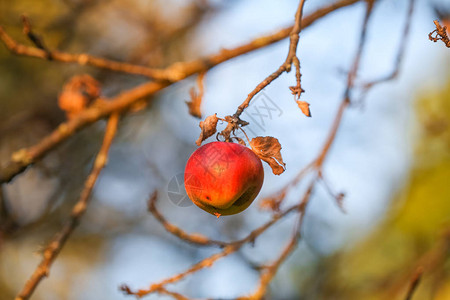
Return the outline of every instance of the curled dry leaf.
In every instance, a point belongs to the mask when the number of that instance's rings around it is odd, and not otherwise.
[[[199,137],[196,142],[197,145],[200,146],[202,142],[208,138],[209,137],[216,133],[216,128],[218,120],[217,116],[215,113],[214,115],[208,116],[205,120],[200,122],[199,127],[201,128],[201,132]]]
[[[296,100],[297,103],[299,108],[300,108],[304,115],[308,117],[311,117],[311,113],[309,108],[310,104],[304,101]]]
[[[67,118],[72,118],[83,110],[95,99],[99,97],[100,93],[100,86],[99,82],[89,75],[85,74],[72,77],[64,86],[62,91],[58,99],[58,106],[66,112]]]
[[[192,89],[191,87],[190,92],[191,101],[185,101],[189,109],[189,114],[195,117],[200,119],[202,117],[201,110],[200,106],[202,101],[202,97],[198,94],[197,93],[193,87]]]
[[[250,145],[254,153],[261,159],[270,165],[274,174],[278,175],[282,174],[285,170],[285,164],[282,159],[280,151],[282,148],[277,138],[272,137],[268,136],[269,137],[258,137],[254,138],[250,141]]]
[[[190,91],[190,95],[191,101],[186,101],[186,105],[187,104],[189,109],[189,113],[193,116],[200,119],[202,118],[201,107],[201,105],[204,93],[204,84],[205,72],[201,72],[197,78],[197,80],[198,94],[195,89],[196,88],[191,88]]]

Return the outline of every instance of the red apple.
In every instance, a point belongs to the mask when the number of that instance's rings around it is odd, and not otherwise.
[[[261,160],[248,148],[237,143],[223,142],[213,142],[204,145],[199,148],[190,156],[185,169],[185,186],[187,194],[194,204],[206,211],[217,216],[222,215],[229,215],[236,214],[243,211],[251,204],[258,194],[263,184],[264,174]]]

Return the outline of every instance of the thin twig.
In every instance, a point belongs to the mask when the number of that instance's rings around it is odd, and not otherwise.
[[[394,284],[389,290],[387,294],[399,298],[401,296],[407,299],[411,299],[417,289],[421,279],[424,273],[430,274],[443,266],[450,256],[450,227],[446,227],[439,238],[430,249],[420,256],[412,269],[412,272],[409,272],[398,280],[397,284]],[[406,295],[405,292],[405,286],[406,288]]]
[[[158,210],[156,206],[157,195],[155,191],[151,196],[148,202],[149,213],[150,211],[156,219],[168,232],[186,242],[197,245],[204,246],[214,246],[223,247],[248,243],[248,242],[253,243],[255,239],[280,220],[289,214],[299,209],[303,205],[302,203],[293,205],[281,212],[276,214],[268,221],[259,227],[250,232],[247,236],[241,239],[227,242],[209,239],[208,237],[198,234],[191,234],[186,232],[174,224],[169,222]]]
[[[289,72],[291,68],[294,58],[295,57],[299,39],[299,35],[301,31],[302,27],[302,17],[305,0],[300,0],[297,11],[295,17],[295,22],[289,35],[290,39],[289,51],[286,59],[280,67],[276,71],[271,74],[260,83],[256,87],[252,92],[250,92],[245,100],[238,108],[234,115],[235,118],[239,118],[242,113],[249,105],[254,96],[276,79],[284,72]],[[298,62],[298,73],[300,67]],[[300,79],[300,76],[297,77]]]
[[[149,207],[153,206],[151,210],[153,214],[156,210],[158,216],[157,218],[164,226],[168,231],[183,240],[193,243],[204,245],[214,245],[225,246],[222,251],[204,259],[187,270],[152,285],[147,289],[142,289],[134,292],[126,285],[124,285],[120,288],[127,294],[134,295],[141,297],[156,292],[168,284],[176,282],[186,277],[186,276],[196,272],[204,268],[212,266],[216,261],[237,251],[245,244],[254,242],[255,239],[271,226],[288,214],[294,211],[304,214],[306,207],[311,195],[314,185],[312,182],[300,203],[292,206],[281,214],[275,217],[271,220],[250,233],[248,236],[240,240],[226,243],[224,242],[218,242],[210,240],[197,243],[197,239],[191,239],[192,235],[185,233],[174,225],[168,223],[156,209],[154,203],[157,197],[155,191],[152,195],[149,201]],[[278,263],[280,264],[285,259],[283,259]]]
[[[182,294],[171,291],[164,288],[157,289],[159,294],[171,296],[173,298],[177,300],[189,300],[189,298],[188,298],[183,295]]]
[[[163,287],[159,287],[155,292],[161,294],[170,296],[175,299],[178,300],[189,300],[189,298],[188,298],[183,295],[182,294],[167,290],[167,289]],[[128,286],[124,285],[123,284],[120,288],[121,291],[128,295],[135,295],[135,294]]]
[[[55,50],[51,51],[46,47],[44,45],[43,39],[34,34],[30,31],[24,31],[36,47],[32,47],[21,44],[16,41],[0,26],[0,39],[13,54],[44,59],[52,59],[50,60],[66,63],[76,63],[80,65],[88,65],[113,71],[145,76],[157,80],[170,80],[170,76],[162,69],[155,69],[139,65],[110,60],[90,55],[85,53],[77,54],[72,54]],[[29,28],[25,26],[24,28]]]
[[[297,247],[299,239],[301,238],[301,230],[307,205],[309,203],[316,180],[312,181],[304,195],[300,203],[297,211],[299,214],[299,218],[294,229],[293,235],[283,250],[275,261],[271,264],[265,267],[260,277],[259,285],[255,291],[252,295],[239,298],[240,299],[250,299],[255,300],[263,298],[265,294],[269,284],[277,272],[281,265]]]
[[[301,87],[301,77],[302,75],[300,69],[300,61],[297,56],[294,56],[292,60],[292,62],[296,68],[296,86],[290,86],[289,88],[294,96],[294,99],[298,101],[300,99],[301,93],[305,92],[304,91]],[[310,117],[312,115],[304,114]]]
[[[47,59],[51,60],[52,58],[50,50],[47,48],[42,38],[33,32],[32,27],[30,21],[27,16],[23,15],[22,16],[23,28],[23,32],[30,40],[36,47],[46,52],[46,59]]]
[[[5,196],[2,185],[0,185],[0,230],[2,230],[2,226],[1,226],[5,219],[7,219],[9,215],[6,202]]]
[[[158,222],[162,224],[165,229],[170,233],[180,239],[192,244],[206,246],[216,246],[225,247],[227,243],[220,241],[212,240],[205,236],[200,234],[190,234],[186,232],[179,227],[174,224],[169,222],[158,210],[156,206],[157,196],[156,190],[151,196],[148,202],[148,208],[149,212],[153,215]]]
[[[278,212],[283,201],[286,196],[291,188],[295,187],[306,174],[312,169],[313,165],[312,162],[301,169],[293,179],[292,179],[280,189],[274,193],[267,197],[263,198],[260,202],[260,206],[263,208],[269,208],[276,212]]]
[[[297,247],[298,242],[299,238],[300,227],[301,226],[297,225],[291,238],[277,259],[271,264],[263,269],[260,279],[259,285],[256,290],[252,295],[238,298],[240,300],[249,299],[254,300],[258,300],[263,298],[266,293],[267,288],[269,284],[277,272],[281,265]],[[300,224],[299,220],[297,223]]]
[[[153,95],[171,84],[171,82],[166,81],[146,83],[121,93],[110,101],[89,108],[80,113],[78,116],[60,125],[57,129],[33,146],[19,150],[12,155],[11,159],[4,169],[0,169],[0,184],[10,181],[13,177],[22,172],[28,167],[75,133],[85,127],[109,115],[114,112],[119,112],[127,109],[137,101]],[[176,63],[164,70],[176,78],[176,80],[181,80],[196,73],[199,73],[210,69],[225,61],[267,46],[286,38],[292,30],[292,26],[279,31],[274,34],[264,36],[256,39],[242,46],[229,50],[223,50],[218,53],[207,58],[184,63]],[[361,0],[342,0],[320,9],[306,17],[302,21],[302,27],[305,28],[326,15],[336,10],[353,4]],[[0,26],[0,37],[7,45],[12,43],[12,48],[16,47],[14,41],[8,37]],[[35,48],[31,52],[36,54],[40,53],[39,57],[44,58],[42,50]],[[18,48],[24,48],[19,45]]]
[[[119,115],[116,113],[111,115],[108,121],[103,141],[101,148],[96,157],[91,171],[86,180],[79,199],[73,208],[69,219],[55,236],[44,251],[42,260],[29,279],[26,283],[21,292],[17,295],[16,300],[24,300],[29,299],[41,280],[49,275],[50,267],[65,244],[67,240],[79,223],[81,218],[86,210],[87,206],[89,202],[91,193],[101,171],[106,164],[109,149],[116,132],[119,119]]]
[[[408,290],[406,295],[405,300],[411,300],[419,284],[424,271],[422,267],[419,267],[414,274],[409,284]]]
[[[323,176],[323,172],[319,171],[318,173],[319,177],[318,178],[323,185],[327,193],[333,198],[334,198],[338,206],[342,213],[346,213],[346,211],[343,205],[343,203],[345,195],[343,192],[338,192],[340,193],[335,192],[331,187],[330,183],[326,180],[325,176]]]
[[[135,292],[133,292],[128,286],[124,285],[120,288],[128,294],[133,295],[140,297],[159,291],[162,287],[163,288],[168,284],[174,283],[183,279],[187,276],[200,270],[205,268],[210,267],[218,260],[231,254],[238,250],[242,246],[235,245],[233,246],[226,246],[222,251],[204,259],[187,270],[183,272],[177,274],[169,278],[163,280],[158,283],[152,285],[147,289],[141,289]]]
[[[317,170],[321,170],[325,159],[335,139],[336,135],[341,123],[344,111],[349,105],[351,101],[351,93],[353,89],[354,85],[354,81],[357,75],[360,63],[363,50],[365,45],[367,28],[368,22],[372,12],[373,5],[375,0],[366,0],[367,4],[366,11],[361,32],[360,37],[358,48],[352,64],[351,70],[348,74],[347,79],[347,83],[346,88],[343,99],[339,107],[328,136],[322,149],[319,155],[316,159],[314,165]]]
[[[407,12],[407,17],[406,17],[401,39],[396,57],[395,62],[394,68],[391,73],[385,76],[380,78],[364,84],[361,94],[360,99],[358,102],[362,103],[365,97],[371,88],[376,85],[395,79],[398,75],[403,62],[403,61],[407,47],[406,47],[408,39],[410,32],[411,22],[415,4],[415,0],[409,0],[409,6]]]

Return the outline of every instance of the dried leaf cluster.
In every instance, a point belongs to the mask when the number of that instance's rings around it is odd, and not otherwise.
[[[269,137],[258,137],[254,138],[250,141],[250,145],[254,153],[262,160],[269,164],[274,174],[278,175],[282,174],[285,170],[285,164],[282,159],[280,152],[282,148],[277,138],[272,137],[268,136]]]
[[[97,99],[100,95],[100,83],[88,74],[74,76],[65,84],[61,93],[58,99],[58,106],[65,112],[68,119],[74,118],[78,114],[88,107],[93,100]]]
[[[200,146],[202,142],[216,133],[217,129],[216,130],[217,125],[219,118],[218,120],[217,114],[213,114],[215,115],[208,116],[203,122],[202,120],[199,124],[200,129],[201,127],[201,132],[199,137],[196,142],[197,145]]]

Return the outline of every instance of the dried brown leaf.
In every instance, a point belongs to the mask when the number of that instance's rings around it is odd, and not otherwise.
[[[202,118],[201,107],[202,100],[204,95],[204,84],[205,72],[201,72],[197,78],[197,82],[198,94],[195,89],[196,88],[191,88],[190,91],[190,95],[191,101],[186,101],[186,105],[187,104],[189,109],[189,113],[193,116],[200,119]]]
[[[308,117],[311,117],[311,113],[309,108],[310,104],[304,101],[296,100],[297,103],[299,108],[300,108],[304,115]]]
[[[268,136],[269,137],[258,137],[254,138],[250,141],[250,145],[254,153],[261,159],[270,165],[274,174],[278,175],[282,174],[285,170],[285,164],[282,159],[280,151],[282,148],[277,138],[272,137]]]
[[[95,99],[99,97],[100,93],[100,86],[99,82],[89,75],[85,74],[72,77],[64,86],[62,91],[58,99],[58,105],[61,109],[65,111],[68,118],[72,118],[83,110]]]
[[[201,128],[201,132],[199,137],[196,142],[197,145],[200,146],[202,142],[208,138],[209,137],[216,133],[216,128],[218,120],[217,116],[215,113],[214,115],[208,116],[205,120],[200,122],[199,127]]]
[[[202,101],[202,97],[198,94],[197,93],[193,87],[192,89],[191,87],[190,92],[191,101],[185,101],[189,109],[189,114],[195,117],[200,119],[202,116],[201,110],[200,106]]]

